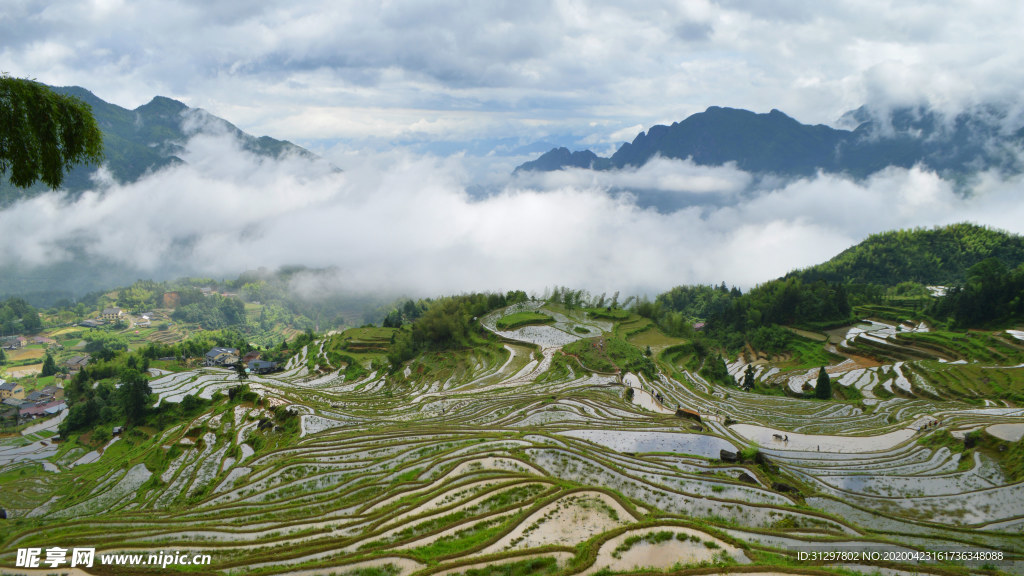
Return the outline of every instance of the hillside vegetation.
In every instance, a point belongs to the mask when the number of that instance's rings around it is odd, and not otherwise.
[[[1024,237],[968,223],[962,223],[940,227],[893,231],[875,234],[824,263],[788,274],[806,282],[823,281],[832,283],[865,284],[892,286],[908,281],[928,285],[951,285],[965,283],[970,268],[989,258],[996,258],[1008,268],[1014,268],[1024,262]]]

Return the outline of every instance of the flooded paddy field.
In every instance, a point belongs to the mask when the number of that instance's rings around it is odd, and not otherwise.
[[[1009,465],[1024,433],[1024,410],[1008,398],[949,395],[948,391],[1018,386],[1016,366],[964,361],[947,350],[928,358],[882,358],[871,365],[852,352],[925,347],[937,333],[927,326],[867,322],[819,338],[841,359],[826,367],[837,389],[851,391],[826,402],[804,397],[802,381],[812,369],[781,363],[757,363],[757,382],[783,392],[769,396],[714,382],[654,355],[655,372],[595,373],[561,353],[564,345],[623,330],[615,321],[533,303],[481,317],[482,325],[503,339],[491,349],[458,352],[440,362],[417,359],[392,372],[371,366],[349,379],[340,369],[309,371],[307,359],[321,357],[324,343],[312,342],[281,373],[252,378],[244,401],[226,398],[238,381],[228,370],[207,369],[155,374],[150,384],[160,403],[179,403],[188,395],[214,399],[206,408],[174,426],[130,435],[95,450],[49,442],[45,427],[0,440],[0,503],[9,517],[0,524],[0,567],[12,566],[19,548],[64,544],[95,547],[98,553],[160,549],[209,550],[215,574],[481,574],[484,568],[510,574],[747,573],[1024,574],[1024,482]],[[1002,554],[1008,560],[995,566],[899,563],[800,564],[795,550],[837,544],[912,550],[967,547]],[[553,322],[498,331],[496,321],[523,310],[549,316]],[[742,374],[747,362],[742,356],[728,361],[729,372]],[[972,378],[989,373],[989,384]]]

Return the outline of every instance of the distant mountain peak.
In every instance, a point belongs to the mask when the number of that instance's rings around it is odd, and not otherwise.
[[[848,112],[839,121],[846,129],[803,124],[778,109],[762,114],[742,109],[710,106],[706,110],[669,125],[655,125],[621,146],[610,158],[598,157],[588,150],[576,153],[558,147],[534,161],[522,164],[516,171],[549,171],[572,167],[585,167],[583,153],[589,166],[599,170],[641,166],[655,157],[690,159],[696,164],[717,166],[730,162],[747,172],[788,176],[809,176],[821,171],[864,177],[890,166],[908,168],[919,164],[955,179],[988,167],[1014,173],[1024,170],[1016,151],[1024,142],[1024,128],[1012,124],[1007,113],[1000,113],[998,107],[982,107],[948,118],[921,106],[891,110],[883,116],[867,107]]]
[[[516,168],[516,171],[549,171],[571,167],[593,169],[605,169],[608,159],[598,157],[595,153],[589,150],[570,152],[566,147],[558,147],[544,154],[536,160],[526,163]]]
[[[133,111],[143,113],[147,112],[164,113],[180,113],[190,109],[187,105],[177,100],[158,95],[153,97],[147,104],[138,107]]]

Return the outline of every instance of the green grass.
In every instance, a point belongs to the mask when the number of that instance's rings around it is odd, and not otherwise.
[[[548,370],[536,378],[535,383],[557,382],[563,380],[569,377],[570,373],[570,363],[576,363],[563,354],[556,353],[552,361]],[[575,368],[579,369],[578,363]]]
[[[494,565],[483,568],[475,568],[459,573],[463,576],[539,576],[557,573],[559,569],[557,559],[550,557],[540,557],[514,562]]]
[[[613,558],[621,558],[621,554],[631,549],[638,544],[644,543],[653,545],[672,540],[677,535],[670,531],[660,531],[656,532],[652,532],[641,535],[636,535],[628,537],[620,544],[619,544],[612,553]]]
[[[482,545],[506,531],[513,525],[505,517],[477,523],[470,527],[456,532],[452,535],[441,538],[430,544],[410,551],[411,556],[420,562],[429,563],[437,562],[439,558],[452,556]]]
[[[399,329],[368,326],[349,329],[340,334],[331,336],[324,346],[325,362],[323,357],[315,358],[311,352],[308,363],[320,364],[323,369],[337,369],[344,366],[344,374],[347,380],[359,379],[378,366],[385,364],[394,338]]]
[[[964,451],[964,442],[953,438],[947,429],[940,429],[917,440],[917,445],[925,446],[933,449],[937,449],[943,447],[947,448],[954,453],[958,453]]]
[[[627,341],[641,348],[650,346],[653,351],[658,352],[675,345],[684,344],[687,340],[680,338],[667,336],[658,328],[652,324],[640,331],[627,337]]]
[[[999,461],[1003,468],[1005,473],[1010,481],[1013,482],[1024,480],[1024,438],[1014,443],[1005,443],[1008,447],[1004,452],[1000,452],[997,447],[997,452],[1000,456]]]
[[[500,330],[509,330],[528,325],[549,324],[556,322],[554,318],[546,314],[530,311],[522,311],[507,315],[497,320],[496,327]]]
[[[924,333],[906,333],[898,334],[896,339],[898,342],[921,346],[934,351],[942,356],[1003,365],[1017,365],[1024,361],[1024,347],[1016,346],[987,332],[963,332],[933,331]]]
[[[923,378],[936,392],[939,398],[956,398],[975,405],[981,405],[983,399],[996,400],[1005,400],[1018,404],[1024,402],[1024,368],[1006,368],[995,370],[989,368],[983,363],[955,364],[932,361],[918,361],[905,367]]]
[[[793,356],[790,361],[784,363],[779,367],[785,370],[805,370],[816,367],[830,365],[841,362],[846,359],[826,350],[824,342],[817,342],[794,334],[789,346]]]
[[[403,571],[392,564],[386,564],[378,567],[366,567],[349,570],[341,572],[330,572],[333,574],[337,574],[340,576],[395,576]]]
[[[594,318],[616,320],[623,320],[629,318],[631,314],[628,310],[617,308],[590,308],[585,310],[590,316]]]
[[[341,335],[344,338],[350,338],[354,341],[359,342],[379,342],[390,341],[391,336],[396,333],[398,329],[393,328],[370,326],[346,329]]]
[[[641,349],[618,337],[599,337],[579,340],[563,347],[564,351],[568,354],[576,355],[588,370],[600,372],[613,372],[617,370],[640,372],[652,377],[656,370],[654,363],[649,357],[645,356]]]

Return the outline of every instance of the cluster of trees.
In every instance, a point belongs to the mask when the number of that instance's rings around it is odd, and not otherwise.
[[[4,336],[23,333],[32,334],[42,330],[43,326],[37,310],[21,298],[10,298],[0,304],[0,336]]]
[[[1011,270],[999,258],[989,258],[973,266],[968,270],[966,282],[961,286],[954,286],[941,298],[937,300],[929,311],[932,316],[939,318],[952,318],[955,324],[960,327],[978,326],[1024,319],[1024,263]]]
[[[185,340],[174,344],[164,344],[156,342],[151,342],[139,349],[139,353],[146,359],[168,358],[180,358],[201,357],[214,347],[237,348],[242,355],[252,350],[252,346],[243,334],[233,330],[220,330],[218,331],[205,331],[191,336]],[[286,346],[286,342],[282,341],[281,346]]]
[[[179,292],[182,304],[177,307],[172,315],[174,319],[184,322],[200,324],[205,330],[217,330],[246,323],[245,305],[237,298],[223,297],[218,294],[206,296],[200,295],[199,299],[188,298],[186,303],[185,292]]]
[[[134,354],[117,347],[105,347],[108,352],[95,357],[95,361],[82,368],[65,386],[65,396],[70,412],[59,428],[63,434],[87,430],[98,425],[124,423],[128,425],[140,424],[148,418],[160,426],[176,421],[179,416],[191,414],[205,405],[203,400],[187,395],[180,404],[171,403],[155,413],[151,407],[151,392],[146,375],[152,360],[164,357],[199,357],[215,346],[238,348],[243,355],[253,348],[243,335],[236,331],[226,330],[201,333],[176,344],[149,343]],[[264,353],[264,359],[278,360],[288,356],[296,349],[314,340],[317,336],[310,331],[297,336],[291,346],[284,340],[275,348]]]
[[[471,347],[486,338],[488,334],[476,320],[491,311],[509,305],[527,301],[529,298],[524,291],[511,291],[505,294],[499,293],[476,293],[422,301],[425,310],[399,333],[391,347],[389,359],[394,369],[424,351],[436,351]]]
[[[150,404],[151,389],[145,372],[148,368],[148,359],[140,359],[134,355],[122,355],[110,361],[101,361],[82,368],[65,386],[65,398],[69,408],[67,417],[62,421],[59,428],[62,436],[72,432],[87,430],[97,425],[122,422],[131,425],[140,423],[145,416]]]
[[[116,333],[101,331],[90,331],[82,337],[86,342],[84,350],[94,358],[105,360],[110,360],[114,358],[117,353],[128,349],[128,341],[126,337]]]
[[[563,347],[565,353],[579,357],[584,366],[590,369],[603,372],[612,372],[619,370],[630,372],[641,373],[652,379],[657,376],[657,368],[652,359],[637,347],[631,344],[625,339],[613,336],[585,339],[578,340]]]
[[[713,357],[708,356],[704,359],[703,364],[698,372],[701,376],[710,381],[725,385],[736,385],[736,381],[734,377],[729,374],[726,362],[720,354]]]
[[[592,295],[586,290],[555,286],[545,300],[550,303],[559,304],[570,310],[582,308],[591,308],[600,309],[604,308],[613,309],[628,306],[633,297],[620,304],[618,290],[609,298],[605,292],[599,295]]]
[[[156,308],[161,306],[165,289],[163,284],[148,280],[139,280],[130,286],[119,290],[117,300],[118,306],[132,312],[142,312]]]
[[[240,354],[244,355],[256,349],[243,333],[231,329],[215,331],[205,331],[191,336],[185,340],[174,344],[166,344],[151,342],[138,350],[139,355],[148,361],[160,358],[170,358],[181,359],[202,357],[213,347],[237,348]],[[262,360],[279,362],[289,357],[295,352],[316,339],[317,335],[310,330],[298,335],[290,342],[282,338],[276,345],[259,349]]]
[[[224,282],[222,286],[229,291],[237,292],[244,302],[260,302],[266,312],[261,318],[264,330],[279,324],[286,325],[299,330],[315,329],[324,330],[354,323],[360,320],[373,323],[379,322],[387,311],[370,313],[367,317],[359,319],[351,318],[351,310],[373,310],[385,302],[381,297],[373,295],[352,295],[336,291],[337,271],[311,269],[299,266],[288,266],[272,272],[262,269],[241,274],[237,279]]]
[[[998,258],[1012,267],[1024,263],[1024,238],[989,228],[966,223],[939,227],[892,231],[872,235],[862,242],[848,249],[825,263],[803,270],[791,273],[789,277],[798,277],[807,282],[823,281],[833,283],[891,286],[908,281],[926,285],[950,285],[964,283],[969,268],[989,258]]]
[[[749,342],[760,349],[771,351],[781,350],[787,344],[789,335],[777,325],[800,325],[819,326],[850,321],[852,311],[843,285],[820,282],[807,283],[796,277],[773,281],[760,285],[745,294],[735,287],[730,289],[724,283],[717,287],[704,285],[677,287],[659,296],[652,302],[642,298],[634,307],[635,312],[656,322],[663,331],[670,335],[691,338],[695,337],[694,322],[703,321],[702,334],[711,343],[732,350],[736,349]]]
[[[402,304],[391,309],[384,318],[382,322],[382,327],[398,328],[405,324],[415,322],[426,310],[428,306],[428,302],[424,301],[414,302],[411,300],[405,300]]]

